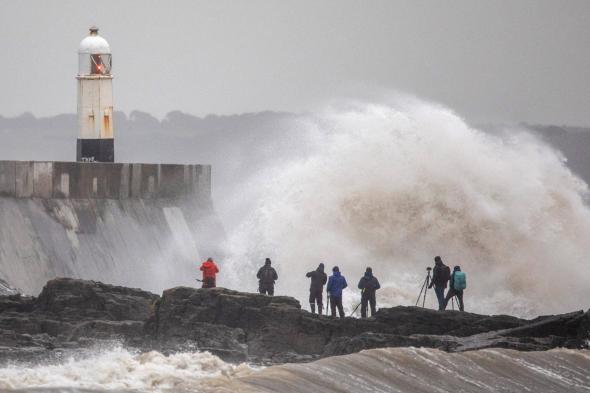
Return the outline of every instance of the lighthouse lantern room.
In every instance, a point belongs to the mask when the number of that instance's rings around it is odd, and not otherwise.
[[[112,73],[111,75],[112,57],[110,47],[107,41],[98,34],[98,28],[91,26],[89,35],[81,41],[78,52],[78,59],[79,63],[77,79],[78,83],[77,91],[78,101],[77,106],[79,133],[77,144],[77,161],[94,162],[114,162],[113,110]]]

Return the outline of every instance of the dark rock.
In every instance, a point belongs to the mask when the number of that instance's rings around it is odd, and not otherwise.
[[[126,320],[145,321],[153,311],[153,303],[160,297],[142,290],[115,286],[92,281],[64,278],[60,278],[48,281],[35,303],[36,310],[60,315],[62,318],[71,319],[89,318],[121,321]]]
[[[56,279],[48,282],[38,298],[19,296],[0,297],[0,355],[3,360],[17,359],[54,358],[65,351],[90,349],[96,345],[115,341],[142,350],[156,349],[165,353],[180,351],[207,350],[229,361],[250,361],[262,363],[301,362],[328,356],[346,354],[372,348],[410,346],[437,348],[447,351],[461,351],[497,347],[525,350],[544,350],[557,347],[586,348],[590,339],[590,314],[581,312],[541,317],[529,321],[509,316],[486,316],[455,311],[442,312],[414,307],[397,307],[380,309],[371,319],[342,318],[338,319],[309,314],[294,298],[244,293],[221,288],[203,289],[179,287],[166,290],[161,297],[138,289],[123,288],[91,281],[67,279]]]

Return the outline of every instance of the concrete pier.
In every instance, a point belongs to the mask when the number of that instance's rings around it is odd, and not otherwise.
[[[30,294],[37,294],[46,280],[60,276],[98,280],[156,291],[175,285],[194,285],[200,258],[218,255],[218,242],[223,236],[223,230],[214,212],[211,200],[211,166],[202,165],[13,161],[0,161],[0,278]]]

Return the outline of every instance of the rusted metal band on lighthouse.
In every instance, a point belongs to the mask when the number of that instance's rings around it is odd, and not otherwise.
[[[78,90],[78,116],[79,136],[77,142],[77,161],[94,162],[114,162],[113,100],[112,85],[113,77],[111,73],[112,59],[110,47],[107,41],[98,34],[98,28],[90,27],[90,34],[81,43],[78,51],[79,65],[77,78]]]

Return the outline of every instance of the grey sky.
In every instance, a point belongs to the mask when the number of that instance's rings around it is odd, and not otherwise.
[[[474,121],[516,121],[578,125],[590,125],[590,1],[217,1],[30,1],[0,0],[0,44],[2,51],[0,70],[0,115],[13,116],[28,110],[43,116],[76,111],[76,49],[90,25],[97,24],[113,50],[115,109],[127,111],[138,109],[160,116],[175,108],[196,115],[237,113],[264,110],[308,111],[333,98],[369,96],[397,90],[444,103]]]

